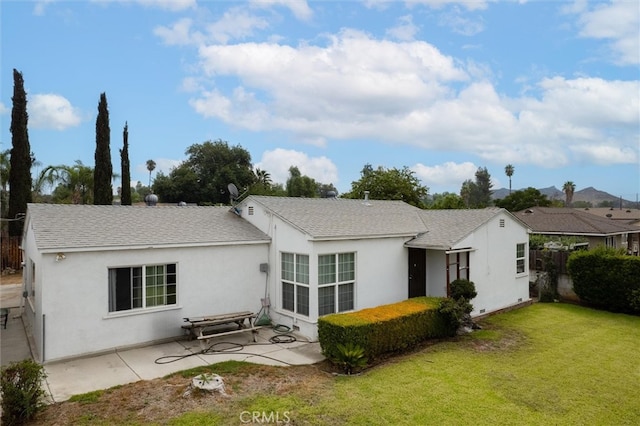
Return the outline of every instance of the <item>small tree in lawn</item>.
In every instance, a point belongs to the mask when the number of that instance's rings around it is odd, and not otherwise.
[[[121,183],[122,181],[121,198],[121,205],[132,205],[132,197],[130,179],[130,164],[128,150],[128,125],[126,122],[123,133],[123,147],[120,151],[121,159],[121,170],[122,176]]]
[[[113,173],[110,148],[110,138],[109,115],[107,104],[106,93],[100,94],[100,101],[98,107],[98,114],[96,122],[96,144],[95,157],[94,180],[94,205],[111,205],[113,202],[113,194],[112,179]]]

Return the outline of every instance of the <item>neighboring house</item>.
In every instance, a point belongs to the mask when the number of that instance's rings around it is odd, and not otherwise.
[[[640,209],[622,208],[585,208],[579,210],[607,219],[611,220],[617,223],[621,223],[636,228],[636,232],[630,234],[627,243],[627,248],[630,254],[638,255],[640,252]]]
[[[579,237],[585,239],[588,243],[588,248],[593,248],[597,246],[602,246],[625,249],[629,254],[638,255],[638,242],[640,238],[640,228],[617,220],[592,214],[582,209],[542,207],[532,207],[515,213],[516,217],[526,224],[531,230],[531,234],[535,234],[550,237]],[[558,290],[560,296],[566,299],[577,300],[577,296],[573,290],[573,284],[568,274],[561,272],[566,270],[566,265],[559,265]],[[530,264],[530,277],[535,281],[541,269],[541,265]],[[556,256],[565,260],[568,256]]]
[[[26,303],[24,317],[35,342],[39,361],[51,361],[174,338],[182,335],[183,318],[248,310],[257,312],[265,295],[270,301],[269,313],[274,323],[289,326],[316,340],[318,317],[326,314],[361,309],[423,295],[447,296],[449,282],[464,277],[474,281],[479,295],[473,301],[475,315],[496,311],[528,300],[528,228],[504,209],[430,211],[418,209],[400,201],[321,199],[251,196],[233,207],[141,207],[29,204],[23,238]]]
[[[547,236],[572,236],[584,238],[588,241],[590,249],[599,245],[609,247],[626,249],[629,254],[638,255],[638,245],[632,243],[637,242],[640,237],[640,228],[620,221],[592,214],[582,209],[543,207],[532,207],[516,213],[516,216],[530,228],[532,234]]]

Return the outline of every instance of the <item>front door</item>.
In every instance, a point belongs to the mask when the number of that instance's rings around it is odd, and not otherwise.
[[[415,297],[426,296],[426,257],[425,250],[413,248],[409,248],[409,257],[408,255],[409,263],[409,284],[408,297],[411,298]]]

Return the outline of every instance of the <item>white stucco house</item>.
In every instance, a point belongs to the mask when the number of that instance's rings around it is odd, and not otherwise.
[[[473,301],[475,315],[492,312],[528,301],[528,228],[504,209],[431,211],[418,209],[400,201],[325,199],[250,196],[233,208],[184,206],[148,207],[32,204],[28,206],[22,244],[24,255],[24,319],[35,343],[38,361],[47,362],[182,337],[183,318],[243,311],[259,312],[264,296],[270,300],[269,315],[275,324],[284,324],[313,339],[317,337],[317,318],[325,314],[362,309],[422,295],[446,296],[449,282],[464,277],[474,281],[479,295]]]

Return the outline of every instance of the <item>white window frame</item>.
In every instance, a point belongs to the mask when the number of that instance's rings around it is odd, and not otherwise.
[[[356,276],[356,252],[345,252],[341,253],[322,254],[318,256],[318,316],[328,315],[333,313],[350,311],[355,308]],[[332,292],[333,303],[331,307],[322,303],[323,297],[320,295],[328,290]],[[333,262],[325,263],[322,259],[333,260]],[[351,267],[344,269],[344,264]],[[346,257],[352,257],[348,260]],[[346,290],[346,293],[340,293]]]
[[[178,299],[178,267],[177,263],[152,264],[108,268],[108,310],[110,314],[148,310],[177,305]],[[129,288],[129,307],[118,306],[117,291],[128,285],[122,281],[118,282],[118,271],[124,272],[128,270]],[[133,294],[137,287],[139,294]]]
[[[516,275],[527,274],[527,265],[528,247],[528,243],[516,243]],[[521,257],[519,252],[522,247],[522,254]]]
[[[281,252],[281,301],[283,310],[307,317],[309,317],[310,306],[309,263],[309,255],[296,253],[285,252]],[[288,294],[293,293],[291,301]]]

